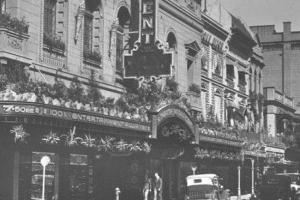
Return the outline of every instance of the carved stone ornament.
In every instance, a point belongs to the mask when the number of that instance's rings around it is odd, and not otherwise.
[[[208,90],[208,82],[206,82],[202,81],[201,85],[201,89],[206,90]]]
[[[9,46],[13,47],[11,48],[22,50],[22,42],[16,39],[15,39],[8,37],[8,40],[7,41]]]

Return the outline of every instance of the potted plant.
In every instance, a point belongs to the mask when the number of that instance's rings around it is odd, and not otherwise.
[[[100,52],[96,51],[97,50],[94,50],[90,51],[85,51],[83,52],[83,56],[86,61],[93,61],[97,63],[101,63],[101,57]]]
[[[28,34],[28,28],[29,26],[25,21],[23,17],[21,20],[14,17],[12,17],[7,13],[0,13],[0,27],[6,28],[12,31],[14,31],[20,34]]]
[[[46,46],[47,49],[52,52],[61,53],[62,53],[62,55],[65,50],[65,44],[59,36],[47,33],[44,33],[43,41]]]
[[[194,93],[198,95],[201,93],[201,90],[199,85],[194,83],[192,83],[189,87],[188,89],[189,91]]]

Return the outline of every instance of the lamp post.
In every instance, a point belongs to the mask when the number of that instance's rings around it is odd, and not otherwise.
[[[45,173],[46,167],[50,162],[51,161],[49,156],[44,156],[40,159],[42,160],[40,161],[43,168],[43,173],[42,188],[42,200],[45,200]]]

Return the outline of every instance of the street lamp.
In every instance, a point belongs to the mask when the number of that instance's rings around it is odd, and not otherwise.
[[[46,167],[50,162],[51,161],[49,156],[44,156],[41,158],[41,162],[40,160],[42,167],[43,165],[43,175],[42,190],[42,200],[45,200],[45,175]]]

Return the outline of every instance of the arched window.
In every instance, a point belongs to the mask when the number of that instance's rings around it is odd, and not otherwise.
[[[170,32],[167,37],[167,41],[169,49],[171,50],[175,50],[177,46],[177,43],[176,38],[174,34],[175,33]]]
[[[124,40],[125,33],[126,34],[128,34],[129,30],[130,20],[130,14],[128,10],[125,6],[121,6],[119,10],[117,15],[118,21],[118,26],[116,32],[116,72],[120,73],[122,69],[123,61]]]
[[[174,33],[173,32],[169,32],[167,38],[168,48],[169,50],[174,52],[173,57],[172,75],[175,76],[176,76],[177,73],[174,71],[176,70],[175,66],[177,66],[177,58],[176,54],[177,46],[177,41]]]

